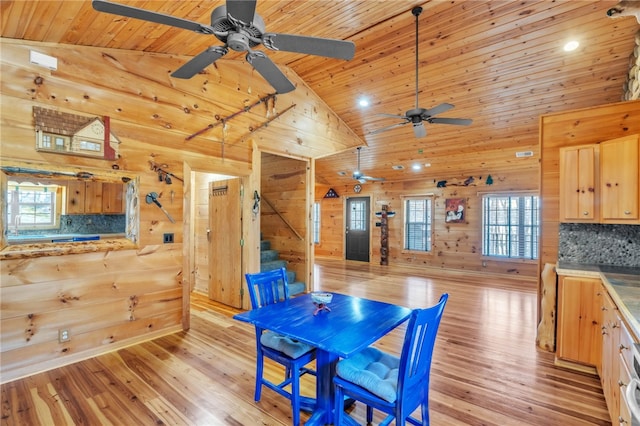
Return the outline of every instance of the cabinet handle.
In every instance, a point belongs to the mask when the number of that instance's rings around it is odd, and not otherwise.
[[[622,352],[623,350],[627,350],[630,348],[628,347],[627,347],[622,344],[620,344],[619,347],[619,351]]]
[[[618,419],[619,423],[620,424],[624,424],[628,423],[626,419],[625,419],[621,416],[620,415]]]
[[[612,325],[612,329],[613,327],[614,329],[619,327],[617,323],[614,322]]]
[[[587,216],[589,213],[588,211],[583,211],[583,215]]]
[[[618,381],[618,386],[621,388],[625,386],[626,386],[628,385],[621,380]]]
[[[625,210],[624,213],[626,215],[630,215],[631,213],[631,211],[627,210]]]

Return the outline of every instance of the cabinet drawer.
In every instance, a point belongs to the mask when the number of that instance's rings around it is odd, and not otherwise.
[[[631,426],[631,416],[626,397],[626,391],[631,379],[630,371],[622,354],[621,353],[620,358],[619,379],[618,384],[620,388],[620,392],[619,415],[617,420],[620,426]],[[616,419],[612,419],[614,424],[616,423]]]
[[[619,352],[622,360],[630,372],[633,367],[634,363],[633,358],[633,346],[634,342],[631,336],[625,323],[621,320],[619,323],[620,330],[619,331]]]

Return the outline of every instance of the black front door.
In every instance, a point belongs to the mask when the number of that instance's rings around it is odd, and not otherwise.
[[[360,261],[369,262],[370,220],[370,199],[367,197],[353,197],[347,199],[346,214],[346,234],[345,238],[346,252],[346,259]]]

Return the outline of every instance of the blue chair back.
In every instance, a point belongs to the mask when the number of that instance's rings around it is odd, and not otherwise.
[[[286,268],[281,268],[263,272],[250,274],[250,273],[245,274],[249,292],[252,308],[256,309],[263,306],[279,302],[289,298],[289,291],[286,272]]]
[[[440,323],[448,297],[445,292],[437,304],[431,307],[423,309],[415,309],[410,317],[406,332],[399,366],[398,399],[416,408],[428,394],[430,373],[433,351]]]

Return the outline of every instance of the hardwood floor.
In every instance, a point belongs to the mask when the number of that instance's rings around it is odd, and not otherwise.
[[[553,354],[535,350],[536,294],[534,281],[491,276],[469,275],[433,270],[408,270],[395,267],[336,261],[318,260],[315,269],[317,281],[322,289],[414,307],[434,305],[444,291],[451,294],[441,324],[435,350],[431,376],[430,407],[431,425],[441,425],[611,425],[598,377],[557,368],[553,364]],[[192,297],[192,328],[187,332],[170,335],[81,362],[2,385],[2,425],[161,425],[290,425],[290,408],[286,399],[265,388],[260,403],[253,402],[255,363],[255,335],[250,325],[233,320],[231,316],[237,311],[211,302],[199,294]],[[401,326],[376,344],[388,351],[398,353],[405,329]],[[314,395],[313,377],[303,380],[303,394]],[[351,414],[364,424],[364,408],[358,403]],[[269,375],[282,374],[274,364],[267,364]],[[308,420],[308,414],[302,413],[302,421]]]

